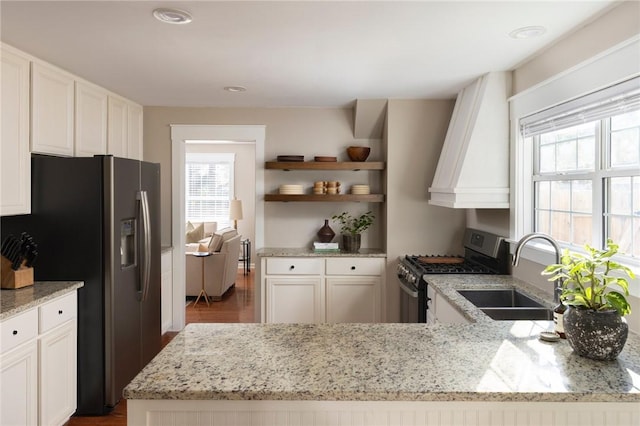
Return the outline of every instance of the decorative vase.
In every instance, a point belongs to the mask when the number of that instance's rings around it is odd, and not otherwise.
[[[614,360],[622,350],[626,342],[628,334],[628,324],[616,310],[598,311],[568,307],[563,318],[566,337],[571,347],[578,355],[595,360]]]
[[[343,234],[343,251],[351,253],[356,253],[359,251],[361,244],[361,234]]]
[[[318,237],[320,242],[325,243],[331,242],[335,235],[335,233],[329,225],[328,223],[328,219],[325,219],[324,224],[318,231],[317,234]]]

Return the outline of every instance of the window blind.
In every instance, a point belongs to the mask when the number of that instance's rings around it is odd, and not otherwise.
[[[234,159],[233,154],[228,155],[220,154],[194,154],[188,153],[186,160],[185,168],[186,174],[186,219],[190,221],[218,221],[218,227],[221,228],[229,225],[229,207],[230,201],[233,197],[233,171]]]
[[[582,97],[556,106],[524,118],[520,120],[521,133],[524,138],[574,126],[579,124],[593,121],[640,109],[640,77],[637,77]]]

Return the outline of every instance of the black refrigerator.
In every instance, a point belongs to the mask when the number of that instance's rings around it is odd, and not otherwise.
[[[23,232],[29,233],[38,245],[38,257],[34,265],[35,281],[84,281],[84,286],[78,290],[78,415],[100,415],[109,412],[122,396],[122,390],[141,369],[159,352],[161,343],[160,255],[160,164],[106,156],[68,158],[32,155],[32,214],[2,217],[0,229],[3,241],[9,233],[18,236]]]

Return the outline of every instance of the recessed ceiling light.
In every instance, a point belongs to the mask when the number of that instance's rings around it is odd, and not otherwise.
[[[243,92],[247,90],[245,87],[241,86],[228,86],[224,87],[224,90],[230,92]]]
[[[160,21],[165,23],[176,24],[186,24],[192,22],[192,16],[187,12],[182,10],[170,8],[158,8],[153,11],[153,16]]]
[[[509,36],[515,39],[526,39],[533,38],[541,36],[546,32],[546,28],[542,26],[528,26],[520,28],[510,31]]]

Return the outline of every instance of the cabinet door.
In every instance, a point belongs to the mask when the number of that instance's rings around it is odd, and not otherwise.
[[[0,356],[0,381],[2,388],[0,395],[0,424],[10,426],[37,425],[38,402],[37,388],[38,384],[37,346],[36,339],[32,340]]]
[[[38,62],[33,62],[31,76],[32,80],[31,127],[31,151],[37,153],[70,156],[74,155],[74,80],[71,75],[46,64]]]
[[[76,353],[77,341],[76,320],[74,319],[63,324],[40,337],[39,342],[39,364],[40,368],[39,383],[39,398],[40,402],[39,417],[39,424],[46,425],[63,425],[76,410],[76,386],[77,366]]]
[[[103,155],[107,153],[107,100],[108,96],[106,91],[98,87],[88,83],[82,82],[76,82],[75,101],[75,156],[79,157],[84,156]]]
[[[352,276],[350,277],[330,277],[326,279],[327,290],[326,317],[328,323],[372,323],[380,321],[379,304],[380,278],[373,276],[364,276],[360,277]]]
[[[466,324],[471,322],[459,312],[448,300],[443,297],[440,293],[436,292],[435,295],[435,303],[432,304],[435,311],[436,318],[439,323],[448,324]]]
[[[128,142],[128,114],[127,103],[122,99],[110,96],[108,98],[108,139],[107,148],[108,154],[118,157],[125,158],[127,157]]]
[[[29,138],[29,60],[3,48],[0,52],[1,106],[0,175],[0,216],[30,213],[30,165]]]
[[[288,277],[266,277],[266,283],[267,323],[324,323],[324,292],[322,280],[319,276],[315,277],[306,276],[302,277],[286,276]]]
[[[128,158],[140,160],[143,160],[143,108],[140,106],[135,104],[129,103],[128,106]]]

